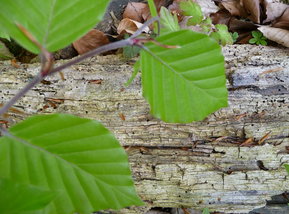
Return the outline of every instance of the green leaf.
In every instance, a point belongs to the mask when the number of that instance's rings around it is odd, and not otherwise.
[[[284,164],[284,166],[288,174],[289,174],[289,164]]]
[[[260,44],[264,46],[268,45],[266,44],[268,43],[264,40],[260,40]]]
[[[251,38],[249,41],[250,44],[255,44],[257,41],[257,39],[255,38]]]
[[[140,48],[137,46],[127,46],[123,48],[123,54],[126,59],[130,59],[137,56],[139,53],[141,49],[142,48]]]
[[[252,31],[251,33],[254,38],[261,38],[263,35],[261,32],[257,31]]]
[[[142,203],[136,194],[133,186],[126,153],[114,137],[103,125],[96,121],[63,114],[54,114],[31,117],[11,128],[10,132],[18,138],[4,137],[0,138],[0,176],[4,178],[12,179],[17,182],[34,185],[58,193],[58,197],[48,207],[49,209],[48,214],[70,214],[76,212],[80,214],[88,214],[94,211],[110,208],[117,209],[135,204],[140,206]]]
[[[154,1],[155,0],[149,0],[147,1],[149,6],[151,16],[153,17],[157,17],[158,15],[157,9],[155,4]],[[157,33],[157,27],[158,23],[153,23],[154,29],[154,33]]]
[[[6,39],[10,41],[10,37],[6,32],[2,31],[0,31],[0,38],[2,38]],[[2,28],[1,30],[3,30]]]
[[[134,65],[134,70],[131,77],[130,78],[124,85],[127,87],[131,84],[137,75],[140,70],[140,63],[138,60]]]
[[[157,10],[155,5],[154,0],[148,0],[148,3],[150,11],[152,17],[154,17],[158,16]]]
[[[204,119],[209,114],[223,107],[227,106],[227,97],[226,82],[224,64],[224,59],[219,45],[206,35],[194,32],[190,30],[180,30],[182,31],[173,32],[162,36],[156,39],[162,44],[179,46],[179,48],[165,48],[152,44],[146,45],[152,53],[141,51],[141,61],[142,77],[143,95],[149,103],[151,108],[151,113],[155,116],[167,122],[189,123],[190,122]]]
[[[36,39],[40,43],[49,51],[53,52],[66,46],[84,34],[90,29],[94,27],[101,19],[104,13],[109,0],[97,0],[93,1],[89,0],[38,0],[34,1],[30,0],[0,0],[0,29],[3,29],[22,46],[32,52],[39,53],[38,47],[34,44],[20,31],[16,25],[16,23],[25,27]]]
[[[186,16],[191,16],[193,17],[188,20],[188,25],[193,25],[200,24],[203,19],[203,14],[201,8],[198,4],[199,3],[194,2],[190,0],[188,1],[181,1],[180,4],[179,4],[182,11],[182,14]]]
[[[160,21],[162,26],[161,30],[161,34],[167,33],[168,32],[172,32],[180,30],[180,26],[179,26],[177,17],[176,15],[172,15],[170,11],[164,7],[161,7],[160,16]]]
[[[204,208],[202,212],[202,214],[210,214],[210,212],[208,208]]]
[[[210,32],[210,31],[212,27],[212,20],[209,18],[207,18],[203,20],[202,21],[200,25],[203,31],[206,33]]]
[[[217,32],[213,32],[209,35],[222,45],[225,46],[227,44],[231,44],[229,45],[233,44],[233,40],[231,35],[228,31],[228,27],[226,25],[220,24],[216,24],[218,25],[215,25]]]
[[[9,214],[19,214],[28,211],[33,211],[41,209],[48,205],[51,201],[56,195],[55,193],[30,185],[15,183],[14,181],[0,178],[0,193],[1,197],[0,202],[0,213]]]
[[[232,37],[234,44],[236,42],[239,36],[240,35],[236,32],[232,33],[230,33]]]

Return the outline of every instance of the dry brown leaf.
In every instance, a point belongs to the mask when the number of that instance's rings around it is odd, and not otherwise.
[[[135,21],[131,19],[126,18],[122,20],[121,21],[117,29],[117,33],[120,35],[122,35],[126,33],[131,34],[132,34],[140,28],[143,24],[139,22]],[[146,27],[143,32],[148,33],[150,31],[149,27]]]
[[[123,18],[126,18],[134,20],[142,23],[144,21],[143,16],[144,13],[147,13],[148,7],[148,5],[144,3],[134,2],[129,2],[123,14]]]
[[[262,32],[264,36],[268,38],[268,39],[276,42],[286,47],[289,47],[289,30],[288,30],[277,28],[266,26],[262,26],[257,29]]]
[[[254,22],[260,24],[261,20],[261,17],[264,18],[264,13],[261,7],[261,4],[263,4],[263,0],[242,0],[243,2],[243,6],[246,11],[247,12],[249,16],[247,17],[250,19]]]
[[[289,5],[283,4],[284,3],[279,3],[277,2],[273,3],[266,1],[265,0],[266,16],[267,16],[266,20],[263,21],[263,23],[267,23],[272,21],[281,16],[288,7],[289,9]]]
[[[238,16],[246,18],[248,15],[244,8],[243,7],[242,2],[239,0],[232,0],[230,1],[222,1],[221,4],[225,9],[229,11],[232,16]]]
[[[171,12],[172,14],[177,16],[179,22],[180,22],[182,21],[184,16],[183,17],[182,12],[179,6],[179,1],[174,1],[168,8]]]
[[[288,8],[284,11],[282,15],[273,22],[272,27],[281,28],[287,30],[289,30],[289,6],[288,4]]]
[[[82,37],[74,42],[73,41],[73,46],[77,51],[80,55],[85,53],[100,46],[102,46],[109,43],[109,41],[106,35],[102,32],[98,30],[94,29],[92,29],[92,30]]]

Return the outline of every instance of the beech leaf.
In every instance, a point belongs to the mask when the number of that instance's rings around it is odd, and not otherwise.
[[[89,214],[95,211],[105,209],[118,209],[132,205],[141,205],[142,203],[135,192],[126,153],[115,138],[103,125],[96,121],[88,119],[79,118],[75,116],[62,114],[55,114],[51,115],[45,115],[33,116],[9,129],[13,136],[0,137],[0,174],[2,178],[12,179],[18,183],[23,183],[36,186],[57,193],[57,197],[52,203],[47,206],[46,214],[69,214],[74,213],[85,214]]]
[[[17,183],[11,180],[0,178],[0,193],[1,197],[0,202],[0,212],[6,214],[20,214],[29,211],[33,211],[37,210],[42,209],[50,203],[52,199],[54,199],[57,194],[35,186],[24,184]]]
[[[26,37],[16,24],[20,24],[22,26],[43,46],[49,51],[52,52],[65,47],[77,39],[95,26],[101,19],[110,0],[98,0],[94,1],[88,0],[37,0],[33,1],[15,0],[0,0],[0,29],[3,29],[22,46],[33,53],[38,53],[40,52],[39,48]]]
[[[227,95],[224,62],[220,46],[205,34],[197,33],[190,30],[182,30],[165,34],[157,38],[157,41],[165,45],[175,46],[177,48],[167,48],[158,46],[154,44],[148,44],[149,52],[141,51],[141,61],[142,79],[143,95],[150,104],[152,114],[166,122],[181,123],[188,123],[193,121],[202,120],[211,113],[222,107],[227,106]]]

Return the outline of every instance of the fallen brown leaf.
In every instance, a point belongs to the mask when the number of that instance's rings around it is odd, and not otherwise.
[[[262,0],[242,0],[243,7],[247,13],[248,14],[248,18],[252,20],[254,22],[260,24],[262,19],[263,21],[265,17],[265,12],[263,10],[263,5],[264,1]]]
[[[248,15],[248,14],[243,7],[242,1],[238,0],[234,0],[230,1],[223,1],[219,4],[222,6],[233,16],[237,16],[246,18]]]
[[[96,48],[104,45],[109,43],[109,41],[106,35],[102,32],[98,30],[94,29],[92,29],[85,35],[79,39],[74,42],[73,41],[73,46],[77,51],[80,55],[85,53]]]
[[[122,20],[121,21],[117,29],[117,33],[120,35],[125,34],[125,33],[132,34],[140,28],[143,24],[139,22],[135,21],[131,19],[126,18]],[[146,27],[144,30],[145,33],[148,33],[150,31],[149,27]]]
[[[280,28],[276,28],[268,26],[262,26],[257,29],[262,32],[264,36],[271,40],[276,42],[286,47],[289,47],[289,30],[282,29]]]
[[[265,0],[266,16],[267,16],[266,20],[263,21],[263,23],[267,23],[272,21],[279,17],[283,14],[287,7],[288,9],[289,7],[289,5],[288,5],[281,3],[276,2],[274,3],[266,1]]]
[[[131,19],[138,22],[144,22],[143,15],[145,13],[147,14],[148,9],[148,5],[144,3],[134,2],[129,2],[123,14],[123,18],[125,19],[126,18]]]
[[[275,20],[272,24],[272,27],[281,28],[287,30],[289,30],[289,5],[286,6],[288,6],[287,8],[280,17]]]

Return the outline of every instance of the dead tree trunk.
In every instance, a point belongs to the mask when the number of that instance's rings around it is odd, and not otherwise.
[[[62,81],[58,75],[51,77],[28,93],[15,107],[25,114],[10,110],[10,125],[30,115],[42,113],[61,112],[99,120],[112,131],[127,150],[138,192],[140,196],[148,205],[140,210],[126,210],[122,213],[143,213],[151,207],[190,207],[200,209],[206,207],[223,213],[247,213],[251,210],[264,206],[266,201],[273,196],[288,190],[289,182],[288,176],[282,165],[289,162],[288,148],[289,144],[289,50],[269,47],[260,47],[248,45],[238,46],[226,46],[224,53],[226,57],[229,95],[229,107],[220,110],[201,122],[186,124],[168,124],[150,116],[148,105],[141,95],[140,78],[137,78],[131,86],[126,89],[123,85],[130,76],[132,71],[131,63],[113,55],[93,58],[71,68],[64,72],[66,80]],[[39,70],[39,64],[23,65],[19,68],[14,68],[7,62],[1,62],[0,85],[1,102],[4,103],[29,81]],[[250,139],[260,145],[249,147],[240,146],[244,141]],[[266,73],[271,70],[277,72]]]

